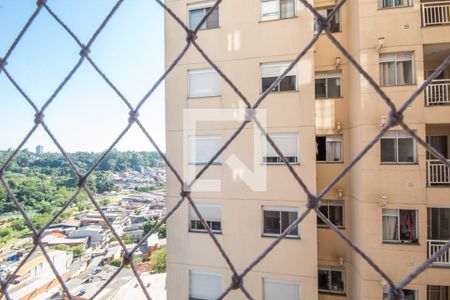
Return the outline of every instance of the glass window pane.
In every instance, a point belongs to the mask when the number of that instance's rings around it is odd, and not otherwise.
[[[217,6],[212,13],[210,15],[206,21],[206,28],[215,28],[219,27],[219,10]],[[209,8],[205,10],[209,10]]]
[[[317,146],[316,155],[316,161],[326,161],[326,137],[316,137],[316,148]]]
[[[380,144],[381,142],[381,162],[396,162],[395,151],[395,139],[389,138],[382,138]]]
[[[337,205],[330,205],[329,210],[329,218],[331,222],[337,226],[343,226],[343,206]]]
[[[292,91],[296,90],[296,76],[294,76],[290,75],[292,76],[287,76],[281,80],[280,84],[279,85],[279,90],[282,91]]]
[[[319,290],[329,290],[329,271],[327,270],[318,270],[318,286]]]
[[[389,86],[396,85],[396,69],[395,62],[386,62],[380,64],[380,71],[381,85],[385,86]]]
[[[280,10],[281,18],[287,18],[294,17],[295,15],[295,0],[280,0]]]
[[[280,212],[276,211],[264,211],[264,233],[275,234],[279,234],[280,232]]]
[[[335,32],[339,32],[340,30],[340,15],[339,17],[340,12],[338,10],[335,15],[333,17],[330,22],[330,31],[334,33]],[[332,9],[332,8],[327,10],[327,16],[331,13]]]
[[[341,149],[342,143],[340,142],[334,141],[332,142],[327,142],[327,161],[330,162],[338,162],[342,160]]]
[[[211,229],[215,231],[221,231],[221,222],[216,221],[212,221],[211,224]]]
[[[323,205],[318,209],[327,217],[328,217],[328,205],[325,204]],[[317,224],[321,225],[325,225],[325,223],[318,215],[317,217]]]
[[[204,9],[203,8],[201,9],[190,10],[189,13],[189,27],[191,30],[195,29],[202,19],[204,15]],[[201,27],[204,28],[204,25]]]
[[[398,141],[398,162],[415,162],[414,151],[414,142],[412,138],[399,138]]]
[[[278,19],[280,15],[279,6],[279,4],[277,0],[273,0],[271,1],[263,1],[261,2],[261,6],[262,20],[271,20]]]
[[[266,91],[277,78],[278,77],[264,77],[266,78],[262,78],[262,90],[263,92]],[[274,87],[273,91],[278,91],[278,86]]]
[[[344,292],[344,283],[343,272],[339,271],[331,271],[331,291],[340,292]]]
[[[326,79],[324,78],[320,79],[315,79],[315,97],[316,99],[321,98],[326,98]]]
[[[400,210],[400,240],[407,241],[415,241],[416,239],[416,211],[412,210]]]
[[[384,216],[382,217],[383,225],[383,240],[386,241],[393,241],[398,240],[398,217],[390,216]]]
[[[337,98],[341,97],[341,79],[339,78],[329,78],[327,79],[328,87],[328,98]]]

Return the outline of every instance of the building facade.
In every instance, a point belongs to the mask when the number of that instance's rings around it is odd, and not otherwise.
[[[393,127],[325,196],[320,210],[398,283],[450,239],[450,171],[398,127]],[[320,193],[385,125],[389,110],[377,93],[323,33],[315,45],[273,90],[259,107],[265,111],[267,131],[311,191]],[[251,121],[203,175],[202,179],[218,180],[221,186],[200,191],[193,186],[192,197],[208,224],[238,270],[242,270],[274,240],[288,225],[305,211],[306,196],[272,147],[263,140],[255,144],[255,125]],[[450,54],[450,1],[425,2],[406,0],[348,0],[329,23],[334,36],[392,100],[398,108]],[[205,52],[242,92],[251,104],[268,88],[314,36],[314,17],[302,4],[292,0],[261,0],[243,1],[229,0],[221,3],[199,30],[196,41]],[[245,287],[255,299],[385,299],[387,283],[314,214],[310,215],[244,278]],[[166,116],[167,154],[178,170],[199,172],[240,125],[237,121],[205,118],[201,112],[245,108],[243,101],[192,46],[166,79]],[[168,221],[168,299],[214,299],[231,283],[231,271],[186,200]],[[449,154],[450,118],[450,67],[446,68],[406,110],[404,119],[414,131],[447,158]],[[404,291],[406,299],[448,300],[450,296],[450,253],[447,253],[412,282]],[[166,0],[166,4],[193,30],[214,2],[187,0]],[[186,34],[170,16],[165,16],[166,68],[170,65],[186,43]],[[245,168],[237,169],[229,161],[234,154],[248,168],[265,167],[267,184],[264,191],[254,190],[241,175]],[[180,199],[180,184],[172,173],[168,172],[167,204],[169,211]],[[317,0],[312,3],[322,16],[327,16],[337,3],[329,0]],[[238,289],[229,294],[229,299],[247,299]],[[193,115],[202,116],[194,126],[185,120]]]

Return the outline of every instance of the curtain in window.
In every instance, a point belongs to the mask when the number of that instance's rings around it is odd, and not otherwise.
[[[328,141],[327,144],[327,161],[335,162],[340,161],[342,156],[341,153],[341,142],[339,141]]]
[[[398,224],[397,210],[383,210],[383,240],[388,240],[386,241],[394,240],[398,240],[397,232]]]
[[[280,0],[280,12],[281,18],[287,18],[294,17],[295,15],[295,0]]]
[[[203,8],[201,9],[190,10],[189,13],[189,28],[192,30],[199,24],[202,19],[204,15],[204,9]],[[204,24],[201,26],[203,27],[206,25]]]
[[[400,239],[403,240],[411,241],[415,238],[414,236],[415,220],[414,211],[408,210],[401,210],[400,213]]]

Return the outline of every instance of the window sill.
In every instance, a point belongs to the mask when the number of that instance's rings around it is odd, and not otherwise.
[[[414,162],[408,163],[410,162],[401,163],[391,162],[393,163],[389,162],[380,162],[380,165],[386,165],[384,166],[393,165],[397,166],[408,165],[419,165],[419,163],[418,162]]]
[[[416,86],[417,86],[417,83],[413,83],[411,84],[394,85],[380,85],[381,88],[386,88],[401,87]]]
[[[269,163],[263,163],[265,162],[261,163],[261,165],[284,165],[282,166],[287,165],[283,162],[279,162]],[[300,165],[300,162],[296,162],[294,163],[288,163],[291,165]]]
[[[220,98],[223,96],[221,95],[212,95],[210,96],[188,96],[187,99],[188,100],[202,99],[207,98]]]
[[[188,232],[191,233],[207,234],[208,234],[208,231],[204,230],[195,230],[189,229]],[[211,232],[215,235],[222,235],[222,231],[218,232],[217,231],[213,231]]]
[[[278,21],[287,20],[297,19],[299,17],[297,16],[292,16],[294,17],[280,18],[267,20],[263,20],[261,19],[257,22],[260,23],[265,23]]]
[[[273,234],[261,234],[261,237],[266,238],[277,238],[281,235],[277,234],[279,235]],[[293,236],[287,235],[287,236],[283,238],[286,239],[290,239],[297,240],[301,240],[301,237],[299,236]]]
[[[402,5],[402,6],[386,7],[378,7],[378,9],[376,10],[381,11],[395,9],[407,8],[411,8],[414,6],[412,5]]]
[[[329,100],[341,100],[345,97],[340,96],[342,97],[338,97],[322,98],[315,98],[316,101]]]
[[[399,241],[382,241],[382,244],[393,245],[405,245],[420,246],[420,244],[417,240],[417,242]]]
[[[329,164],[344,164],[344,161],[316,161],[316,164],[326,164],[324,165]]]
[[[272,91],[268,94],[291,94],[298,93],[299,91],[297,88],[296,90],[280,91]],[[265,92],[261,92],[259,94],[261,95]]]
[[[339,31],[332,32],[330,33],[335,34],[342,33],[343,32],[341,28]],[[322,31],[323,32],[319,35],[323,36],[321,35],[326,35],[326,33]],[[316,33],[317,33],[317,31],[313,31]]]
[[[209,163],[205,162],[192,162],[187,165],[196,166],[206,165]],[[219,166],[223,164],[220,162],[214,162],[210,165],[215,165]]]
[[[220,29],[221,28],[219,25],[218,27],[206,28],[201,28],[196,32],[198,33],[203,31],[207,31],[216,29]],[[195,29],[188,28],[193,31]]]
[[[327,225],[317,225],[317,228],[322,229],[332,229]],[[345,226],[338,226],[336,227],[340,230],[344,230],[346,229]]]
[[[325,291],[318,290],[319,294],[324,294],[328,295],[337,296],[346,297],[346,293],[344,291],[343,293],[341,292]]]

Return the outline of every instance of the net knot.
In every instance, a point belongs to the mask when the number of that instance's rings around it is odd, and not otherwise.
[[[43,112],[39,112],[35,114],[34,123],[37,125],[43,122],[44,115]]]
[[[84,57],[88,55],[90,53],[90,49],[87,46],[83,45],[81,50],[79,54]]]
[[[197,38],[197,36],[195,32],[191,30],[189,30],[187,34],[186,41],[189,42],[194,42]]]
[[[85,186],[87,180],[86,176],[80,176],[77,183],[78,188],[81,188]]]
[[[37,2],[37,6],[42,6],[46,4],[46,0],[38,0]]]
[[[184,191],[184,190],[180,192],[180,196],[184,198],[188,197],[192,194],[191,193],[190,191]]]
[[[136,122],[139,116],[139,112],[137,111],[130,111],[129,114],[129,123],[133,123]]]
[[[245,120],[248,121],[255,119],[257,111],[256,110],[256,109],[251,108],[247,108],[245,111]]]
[[[36,246],[39,244],[40,239],[41,235],[39,234],[37,234],[33,236],[33,245]]]
[[[2,58],[0,58],[0,69],[3,69],[7,64],[6,60],[5,60]]]
[[[130,253],[125,253],[123,256],[123,265],[130,265],[132,261],[132,257],[133,259],[132,255],[128,254]]]
[[[241,277],[235,274],[235,275],[232,276],[232,289],[236,290],[237,289],[241,288],[241,287],[243,283],[243,281]]]
[[[402,114],[396,111],[391,110],[389,114],[389,122],[390,126],[394,126],[399,125],[402,121],[403,123],[403,118],[404,118]]]
[[[308,197],[308,202],[307,200],[306,207],[309,209],[317,209],[321,207],[320,199],[313,195],[312,195]]]
[[[316,23],[317,31],[319,31],[323,29],[328,29],[329,27],[329,23],[326,17],[320,16],[321,17],[316,17]]]

